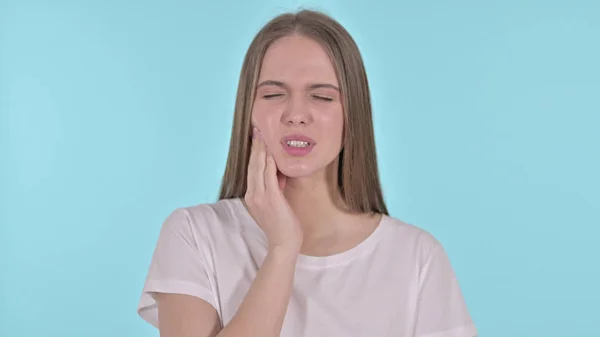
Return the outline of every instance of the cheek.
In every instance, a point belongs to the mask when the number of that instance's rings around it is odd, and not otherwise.
[[[252,124],[260,130],[262,135],[266,140],[267,144],[271,144],[273,141],[273,139],[277,137],[277,128],[279,124],[279,118],[277,112],[257,106],[252,113]]]
[[[319,116],[318,123],[323,133],[332,141],[339,142],[343,135],[344,121],[343,113],[340,111],[336,111],[328,114],[323,114]]]
[[[259,104],[257,104],[254,108],[252,112],[252,124],[262,131],[262,132],[266,132],[270,125],[272,124],[272,120],[274,115],[273,111],[267,109]]]

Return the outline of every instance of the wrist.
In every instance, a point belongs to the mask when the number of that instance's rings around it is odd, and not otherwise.
[[[287,246],[279,245],[270,246],[267,254],[277,261],[286,262],[291,262],[295,263],[300,253],[300,247],[293,245],[285,245]]]

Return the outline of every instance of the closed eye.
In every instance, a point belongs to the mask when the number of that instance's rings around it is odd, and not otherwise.
[[[334,100],[333,99],[328,97],[323,96],[313,95],[313,99],[314,98],[318,100],[326,102],[330,102]]]
[[[279,97],[284,95],[282,94],[268,94],[263,96],[264,99],[269,99]]]

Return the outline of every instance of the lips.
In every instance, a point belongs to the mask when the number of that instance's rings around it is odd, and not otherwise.
[[[283,148],[285,152],[292,156],[305,156],[309,154],[312,150],[316,143],[314,140],[304,135],[298,134],[293,134],[282,138],[281,143]],[[294,142],[294,141],[298,142],[299,141],[308,143],[308,146],[301,147],[297,146],[292,146],[288,145],[288,142]]]
[[[306,136],[301,134],[291,134],[293,135],[289,135],[282,138],[282,143],[287,146],[287,142],[290,141],[303,141],[309,143],[309,146],[313,146],[315,143],[315,141],[309,137]]]

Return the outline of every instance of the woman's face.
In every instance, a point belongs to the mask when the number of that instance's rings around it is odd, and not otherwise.
[[[274,157],[280,172],[289,177],[307,176],[322,170],[337,159],[341,149],[344,124],[344,117],[338,80],[333,66],[326,51],[315,41],[302,36],[290,36],[278,40],[269,47],[263,60],[252,115],[252,122],[260,131]]]

